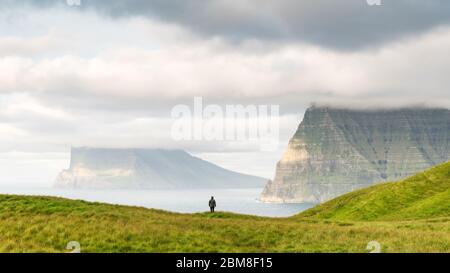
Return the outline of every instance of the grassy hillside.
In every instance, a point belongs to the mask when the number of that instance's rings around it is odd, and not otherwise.
[[[81,245],[81,252],[367,252],[366,248],[369,241],[379,241],[383,252],[450,252],[450,223],[449,192],[450,162],[400,182],[383,184],[345,195],[294,217],[286,218],[269,218],[222,213],[179,214],[143,208],[111,205],[58,198],[0,195],[0,252],[68,252],[65,248],[69,241],[78,241]]]
[[[332,200],[309,210],[299,215],[298,218],[310,218],[334,220],[363,220],[367,221],[382,220],[409,220],[433,218],[450,216],[450,162],[440,165],[401,181],[381,184],[347,194]]]
[[[81,252],[367,252],[366,247],[368,242],[375,240],[381,243],[383,252],[450,252],[450,217],[425,220],[386,222],[361,222],[317,220],[289,218],[278,219],[238,215],[228,213],[178,214],[142,208],[110,205],[44,197],[0,196],[0,252],[66,252],[65,247],[69,241],[78,241],[81,245]]]

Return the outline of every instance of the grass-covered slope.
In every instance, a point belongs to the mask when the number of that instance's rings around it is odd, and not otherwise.
[[[0,252],[69,252],[65,248],[70,241],[79,241],[82,252],[367,252],[367,243],[376,240],[381,244],[383,252],[450,252],[450,217],[409,221],[391,221],[379,222],[337,221],[290,218],[271,218],[248,216],[225,213],[178,214],[143,208],[111,205],[47,197],[11,196],[0,195]]]
[[[442,217],[446,217],[450,216],[450,161],[415,175],[401,181],[381,184],[346,194],[302,213],[297,217],[302,218],[310,218],[336,220],[364,220],[369,221],[378,220],[409,220]]]
[[[66,247],[68,242],[75,241],[80,243],[82,252],[367,252],[367,244],[372,241],[380,242],[383,252],[450,252],[450,179],[450,162],[399,182],[383,184],[348,194],[293,217],[287,218],[270,218],[221,213],[180,214],[136,207],[121,206],[49,197],[40,197],[0,195],[0,252],[67,252]]]

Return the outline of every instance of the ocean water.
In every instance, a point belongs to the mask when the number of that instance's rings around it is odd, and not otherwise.
[[[216,211],[223,211],[262,216],[281,217],[292,216],[315,205],[309,203],[297,204],[269,204],[258,201],[259,195],[263,189],[257,188],[250,189],[223,189],[181,190],[109,190],[70,190],[48,189],[0,189],[0,194],[37,195],[54,196],[82,200],[124,205],[138,206],[159,209],[176,212],[188,213],[192,213],[208,211],[208,202],[211,196],[215,197],[217,204]]]

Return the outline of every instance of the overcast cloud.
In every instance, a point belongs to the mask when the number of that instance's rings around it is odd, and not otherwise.
[[[32,179],[39,185],[50,185],[57,172],[68,164],[68,153],[71,146],[136,147],[182,148],[227,167],[240,171],[268,177],[272,177],[275,164],[301,119],[305,108],[312,102],[361,107],[422,105],[450,107],[450,54],[450,1],[383,0],[383,6],[368,6],[365,0],[265,1],[226,0],[156,1],[119,1],[83,0],[80,7],[68,6],[64,0],[22,1],[3,0],[0,8],[0,141],[0,184],[28,183]],[[203,96],[205,103],[230,104],[280,104],[281,143],[276,152],[268,153],[245,143],[221,142],[175,142],[170,137],[172,107],[178,103],[192,104],[194,96]],[[255,159],[261,159],[262,164],[255,166]],[[23,173],[24,166],[33,171]],[[238,156],[243,163],[235,164]]]
[[[362,47],[371,47],[398,39],[425,32],[435,27],[448,24],[449,19],[450,2],[445,0],[382,0],[382,6],[369,6],[366,0],[283,0],[271,1],[249,0],[128,0],[82,0],[81,10],[93,10],[101,14],[115,18],[141,16],[173,24],[183,25],[191,31],[208,37],[213,36],[220,36],[236,41],[241,41],[247,39],[258,39],[272,41],[296,41],[310,43],[326,47],[351,50]],[[15,6],[20,2],[42,8],[65,5],[65,0],[29,0],[21,1],[7,0],[5,7]]]

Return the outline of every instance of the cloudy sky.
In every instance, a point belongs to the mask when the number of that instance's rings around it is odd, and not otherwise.
[[[368,5],[366,0],[131,0],[81,0],[81,5],[69,5],[70,0],[0,0],[0,186],[50,186],[57,173],[68,166],[70,146],[181,148],[228,168],[270,178],[287,142],[301,120],[304,111],[312,102],[354,107],[393,107],[415,105],[450,107],[450,0],[382,0],[382,6]],[[192,105],[194,96],[203,97],[204,104],[280,105],[280,146],[274,151],[263,151],[244,142],[174,141],[171,137],[171,110],[177,103]]]

